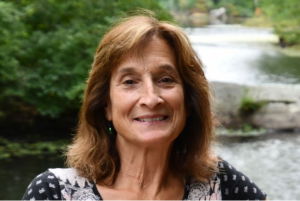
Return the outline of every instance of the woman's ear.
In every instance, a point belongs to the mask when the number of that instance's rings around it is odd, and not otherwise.
[[[105,116],[108,121],[112,121],[112,109],[110,101],[108,101],[107,106],[105,108]]]

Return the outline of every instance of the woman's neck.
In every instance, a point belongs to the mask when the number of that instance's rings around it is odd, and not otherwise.
[[[132,200],[136,199],[143,200],[143,199],[154,200],[158,199],[163,200],[178,200],[182,199],[184,192],[184,182],[182,176],[173,174],[169,166],[169,160],[172,147],[172,144],[166,144],[159,146],[150,146],[144,147],[117,141],[117,146],[120,158],[120,170],[113,184],[109,186],[103,185],[98,186],[99,191],[104,200],[107,199],[128,199]]]
[[[168,145],[166,144],[158,146],[149,146],[145,147],[141,146],[129,145],[125,143],[117,143],[120,159],[121,165],[119,173],[113,186],[116,189],[126,189],[130,192],[139,192],[140,195],[144,196],[148,199],[162,198],[161,193],[167,191],[167,187],[174,186],[171,184],[176,184],[184,189],[183,186],[183,182],[182,178],[175,176],[170,170],[169,163],[169,159],[171,151],[172,145],[170,144]]]

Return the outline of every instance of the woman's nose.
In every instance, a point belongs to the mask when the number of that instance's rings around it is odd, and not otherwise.
[[[163,100],[160,96],[160,94],[159,90],[155,84],[156,83],[150,82],[146,83],[145,83],[141,90],[141,96],[139,100],[139,104],[142,106],[146,106],[151,109],[155,108],[156,106],[161,104],[162,102],[163,104]]]

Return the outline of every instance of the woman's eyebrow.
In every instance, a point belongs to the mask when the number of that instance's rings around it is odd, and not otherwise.
[[[176,73],[176,68],[174,66],[167,64],[163,64],[165,65],[161,65],[160,64],[159,69],[170,71],[175,71]]]
[[[132,67],[124,67],[122,68],[117,71],[117,74],[132,73],[136,72],[136,69]]]
[[[137,71],[137,69],[133,67],[124,67],[120,69],[119,69],[116,74],[119,75],[130,73],[136,73]],[[175,67],[171,65],[167,64],[162,64],[164,65],[161,65],[157,68],[160,70],[162,70],[172,72],[177,72]]]

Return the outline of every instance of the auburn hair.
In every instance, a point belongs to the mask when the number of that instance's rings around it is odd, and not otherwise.
[[[170,168],[174,173],[194,177],[201,181],[207,180],[217,169],[217,162],[218,158],[211,152],[212,144],[214,140],[214,120],[211,108],[209,87],[202,68],[202,64],[191,44],[187,36],[181,28],[177,26],[167,22],[157,20],[153,15],[137,15],[122,19],[111,28],[103,37],[97,49],[87,83],[80,115],[76,134],[66,153],[67,158],[66,161],[67,165],[76,169],[80,175],[94,181],[99,182],[111,181],[113,183],[120,169],[120,160],[116,144],[116,133],[110,134],[108,121],[105,116],[105,108],[109,100],[110,84],[110,78],[114,69],[129,52],[138,55],[143,47],[155,36],[159,37],[167,42],[174,51],[177,61],[177,67],[183,83],[185,98],[184,97],[186,107],[189,112],[184,129],[175,140],[172,149],[170,159]]]

